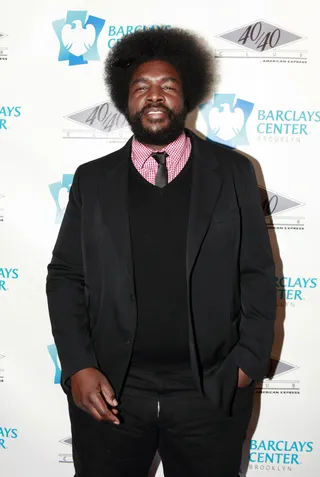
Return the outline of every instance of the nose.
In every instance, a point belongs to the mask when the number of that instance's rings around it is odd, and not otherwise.
[[[147,97],[146,99],[148,103],[161,103],[165,102],[165,98],[164,93],[161,87],[157,85],[154,85],[149,88]]]

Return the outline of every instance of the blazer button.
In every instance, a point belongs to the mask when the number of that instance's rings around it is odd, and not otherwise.
[[[127,345],[131,344],[131,342],[128,338],[125,342],[126,346]]]
[[[130,294],[130,300],[133,302],[135,302],[135,295],[134,294]]]

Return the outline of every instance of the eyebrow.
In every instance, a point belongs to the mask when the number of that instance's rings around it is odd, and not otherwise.
[[[149,78],[145,77],[141,77],[139,78],[138,78],[131,83],[132,86],[136,84],[142,83],[145,82],[149,82],[150,80]],[[163,77],[159,80],[163,82],[169,81],[174,82],[178,84],[179,84],[179,82],[176,78],[172,77]]]

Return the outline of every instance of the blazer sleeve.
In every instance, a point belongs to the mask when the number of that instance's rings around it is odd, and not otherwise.
[[[260,380],[264,378],[269,365],[274,336],[274,323],[276,316],[276,286],[274,262],[269,238],[254,169],[250,161],[246,157],[241,157],[236,161],[235,184],[240,208],[241,220],[240,270],[241,313],[240,330],[240,339],[235,350],[236,364],[250,377],[254,380]]]
[[[69,196],[69,200],[57,239],[53,252],[52,260],[48,267],[46,289],[51,326],[61,365],[62,375],[61,382],[62,386],[67,386],[69,378],[79,370],[90,367],[98,367],[90,335],[85,293],[85,283],[82,256],[81,223],[81,202],[79,180],[79,167],[75,173]]]

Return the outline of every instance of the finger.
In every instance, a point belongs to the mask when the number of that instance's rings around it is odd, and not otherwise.
[[[101,417],[101,418],[105,420],[114,422],[115,424],[119,424],[119,420],[108,408],[104,402],[101,396],[94,394],[93,395],[89,397],[90,404],[94,405],[93,406],[97,411]]]
[[[101,383],[101,392],[103,396],[109,405],[114,407],[115,406],[119,405],[118,404],[117,400],[115,399],[115,395],[113,390],[111,386],[107,383]]]
[[[117,415],[119,411],[117,410],[119,409],[113,408],[112,407],[111,412],[116,415],[116,413]]]
[[[103,419],[99,412],[96,409],[93,405],[89,404],[87,405],[89,406],[84,407],[85,411],[91,415],[96,421],[102,421]]]
[[[75,402],[76,406],[83,411],[90,415],[95,419],[98,421],[101,421],[102,419],[101,415],[98,412],[89,402],[88,405],[86,405],[81,402]]]
[[[108,410],[107,406],[100,394],[92,393],[93,394],[89,394],[88,399],[89,403],[93,405],[99,414],[103,417],[105,416]]]

